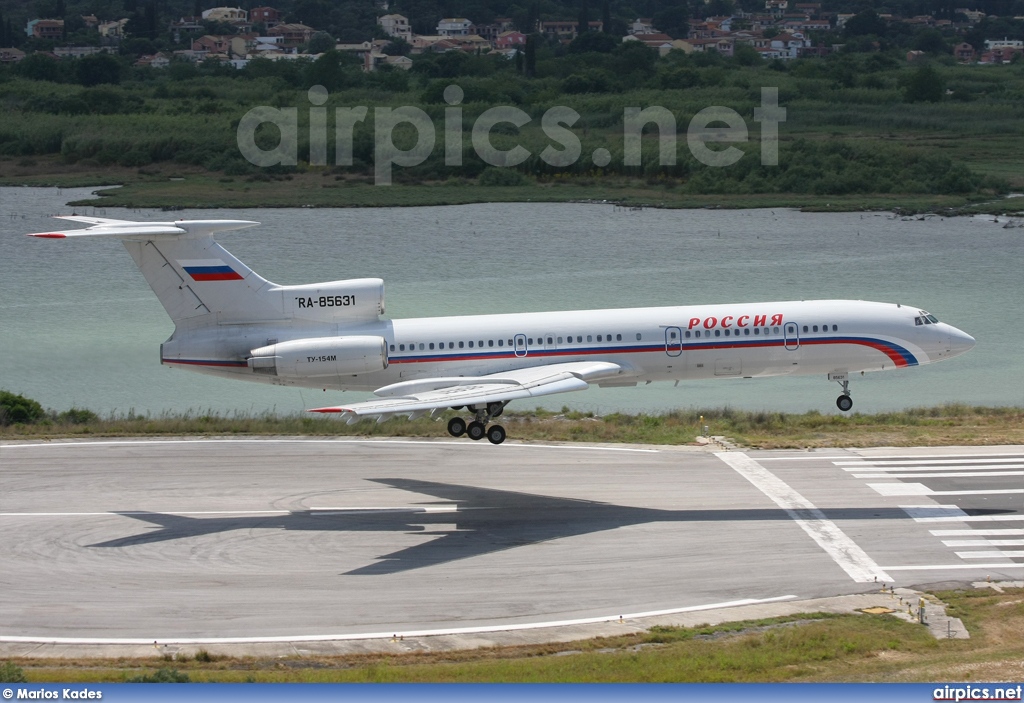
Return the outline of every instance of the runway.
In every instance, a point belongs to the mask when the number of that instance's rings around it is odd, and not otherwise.
[[[408,634],[476,632],[601,621],[605,619],[877,591],[881,582],[904,586],[949,581],[1020,580],[1024,567],[1024,447],[739,452],[689,448],[473,443],[468,441],[344,440],[299,438],[13,442],[0,447],[0,642],[102,643],[320,641]]]

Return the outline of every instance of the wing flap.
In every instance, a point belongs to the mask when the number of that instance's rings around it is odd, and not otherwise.
[[[478,377],[438,378],[404,382],[387,386],[375,392],[383,398],[348,405],[312,409],[308,412],[341,413],[353,419],[370,416],[384,418],[394,415],[410,415],[455,406],[473,406],[582,390],[589,386],[589,382],[622,374],[625,370],[622,366],[608,362],[569,362],[519,369]]]

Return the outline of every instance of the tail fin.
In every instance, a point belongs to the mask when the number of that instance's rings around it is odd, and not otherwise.
[[[87,237],[120,238],[169,315],[176,324],[182,321],[201,322],[193,318],[211,316],[209,322],[246,322],[283,319],[281,306],[261,293],[276,286],[255,273],[213,240],[213,233],[256,226],[257,222],[234,220],[207,220],[164,222],[136,222],[75,216],[64,216],[60,218],[94,225],[84,229],[49,232],[29,235],[44,238]]]
[[[215,233],[256,226],[258,222],[235,220],[182,220],[171,222],[138,222],[77,216],[60,216],[64,219],[93,225],[84,229],[37,233],[28,236],[52,239],[75,237],[109,237],[121,240],[173,321],[192,329],[217,324],[245,324],[293,321],[338,324],[376,320],[384,311],[384,289],[382,280],[373,278],[284,286],[277,285],[261,277],[212,239]]]

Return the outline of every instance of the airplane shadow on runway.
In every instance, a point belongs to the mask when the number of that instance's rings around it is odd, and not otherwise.
[[[129,547],[237,530],[267,529],[360,532],[396,532],[438,536],[434,540],[384,555],[375,563],[346,572],[347,575],[380,575],[398,573],[539,543],[633,525],[662,522],[719,522],[808,519],[826,518],[834,521],[910,519],[905,511],[891,507],[823,509],[819,512],[763,508],[747,508],[700,510],[671,510],[642,508],[592,501],[399,478],[371,480],[405,491],[432,496],[441,500],[414,504],[407,508],[292,511],[287,514],[200,518],[149,512],[121,512],[115,513],[156,525],[159,529],[88,546],[99,548]],[[449,525],[456,524],[456,530],[431,531],[431,525]]]

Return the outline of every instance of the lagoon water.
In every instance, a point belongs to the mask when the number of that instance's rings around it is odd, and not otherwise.
[[[977,347],[965,356],[923,368],[856,377],[851,385],[856,409],[867,412],[950,402],[1024,406],[1024,228],[1005,229],[990,218],[937,218],[904,221],[887,213],[808,214],[786,210],[625,210],[609,204],[503,204],[391,209],[284,209],[160,211],[78,207],[78,214],[145,220],[221,218],[258,220],[263,226],[219,237],[229,250],[267,278],[282,284],[371,276],[385,278],[390,317],[827,298],[891,301],[921,307],[977,337]],[[88,407],[102,413],[184,411],[291,412],[366,395],[281,388],[211,378],[159,365],[159,346],[173,326],[122,246],[117,241],[37,240],[23,234],[56,228],[49,215],[73,211],[64,203],[89,197],[91,189],[0,188],[0,387],[27,395],[52,408]],[[735,408],[834,412],[838,386],[820,378],[725,380],[586,391],[550,397],[543,405],[599,412],[649,412],[677,408]]]

